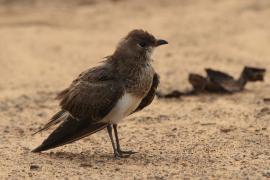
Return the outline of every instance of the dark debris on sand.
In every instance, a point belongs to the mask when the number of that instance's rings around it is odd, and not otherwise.
[[[266,69],[261,68],[249,67],[245,66],[243,70],[238,79],[233,78],[232,76],[224,72],[208,68],[205,69],[207,76],[205,77],[201,75],[192,73],[189,74],[189,79],[188,79],[193,88],[192,90],[184,92],[182,92],[178,90],[173,90],[173,91],[166,94],[159,92],[156,94],[158,98],[178,98],[182,96],[195,95],[197,94],[206,92],[211,93],[233,93],[240,92],[244,90],[245,86],[248,82],[263,81],[265,75]]]

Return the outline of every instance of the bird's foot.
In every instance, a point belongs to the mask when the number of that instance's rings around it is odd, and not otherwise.
[[[118,153],[121,155],[129,155],[129,156],[133,154],[137,153],[139,152],[133,151],[126,151],[118,150]]]
[[[131,156],[131,155],[136,153],[138,152],[130,151],[126,151],[118,150],[118,151],[114,153],[115,158],[118,159],[123,158],[127,158]]]

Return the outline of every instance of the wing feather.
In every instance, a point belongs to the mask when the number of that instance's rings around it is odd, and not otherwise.
[[[106,127],[108,123],[101,121],[111,110],[124,93],[124,88],[122,84],[117,77],[114,77],[114,73],[108,69],[109,64],[88,70],[83,73],[76,79],[72,83],[70,87],[59,93],[58,97],[62,111],[68,112],[69,114],[64,120],[62,124],[55,130],[49,136],[40,146],[33,150],[33,152],[38,152],[46,150],[60,146],[65,144],[70,143],[89,135],[94,133]],[[59,121],[59,114],[56,114],[54,119],[46,125],[44,129]]]
[[[43,126],[45,127],[43,127],[36,132],[31,135],[34,135],[43,131],[47,130],[51,127],[65,120],[69,114],[67,111],[63,110],[60,111],[53,116],[52,117],[48,123]]]
[[[156,72],[153,77],[153,79],[151,87],[149,91],[145,97],[144,97],[139,105],[133,113],[141,110],[151,104],[155,96],[157,88],[159,84],[159,76]]]

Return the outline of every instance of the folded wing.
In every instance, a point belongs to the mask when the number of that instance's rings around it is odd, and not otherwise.
[[[101,121],[111,110],[124,93],[124,88],[122,87],[122,83],[120,83],[111,76],[103,77],[107,74],[101,75],[105,70],[101,68],[98,72],[100,72],[100,76],[95,77],[91,76],[93,71],[91,70],[85,73],[72,83],[70,87],[65,90],[58,96],[62,110],[69,113],[65,118],[58,128],[52,132],[52,133],[40,146],[33,150],[33,152],[38,152],[46,150],[60,146],[65,144],[70,143],[89,135],[94,133],[106,127],[109,123]],[[54,122],[58,122],[60,120],[55,119]],[[55,123],[49,122],[49,126],[50,125]],[[58,116],[57,114],[54,116]],[[44,127],[46,128],[48,125]]]
[[[145,97],[144,97],[139,105],[133,113],[141,110],[147,106],[151,104],[155,96],[157,88],[159,84],[159,75],[156,73],[155,72],[153,79],[151,87],[149,91]]]

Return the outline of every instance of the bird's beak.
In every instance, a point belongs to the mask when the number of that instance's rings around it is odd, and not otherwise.
[[[158,46],[168,44],[168,42],[167,41],[162,39],[158,39],[156,42],[156,46]]]

